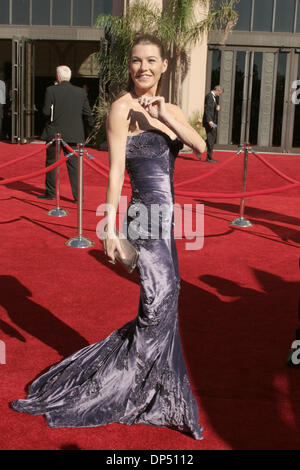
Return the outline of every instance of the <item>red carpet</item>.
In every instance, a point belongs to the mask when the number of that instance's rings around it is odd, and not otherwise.
[[[62,169],[62,207],[69,211],[69,216],[63,218],[49,217],[46,210],[55,206],[55,201],[42,201],[35,197],[44,191],[44,176],[0,186],[1,217],[0,338],[6,344],[6,364],[0,364],[1,382],[1,396],[0,449],[119,449],[183,450],[202,449],[298,449],[300,425],[300,368],[290,368],[285,365],[285,359],[300,323],[298,319],[300,234],[299,223],[300,189],[246,199],[245,215],[254,225],[246,229],[235,229],[228,225],[239,213],[239,199],[210,199],[196,200],[178,196],[175,202],[188,204],[204,203],[205,223],[204,247],[198,251],[185,250],[186,239],[177,241],[182,282],[180,301],[180,323],[183,348],[200,410],[200,422],[205,428],[203,441],[196,441],[175,431],[145,426],[129,426],[114,424],[104,427],[81,429],[50,429],[42,416],[32,416],[11,411],[8,404],[11,400],[25,396],[25,386],[45,369],[76,350],[101,339],[137,315],[139,290],[136,275],[128,275],[121,269],[105,262],[95,231],[100,218],[96,216],[96,207],[105,201],[106,179],[85,166],[84,212],[83,216],[84,234],[95,242],[95,247],[85,250],[65,247],[65,240],[77,234],[77,208],[71,201],[71,192],[66,170]],[[179,188],[183,190],[221,192],[240,192],[242,188],[242,156],[207,180]],[[250,154],[247,187],[249,191],[281,186],[288,184]],[[175,182],[193,178],[212,169],[212,165],[200,162],[192,155],[178,157],[176,164]],[[44,167],[45,151],[38,155],[0,171],[1,179],[31,172]],[[300,180],[300,156],[264,155],[267,160],[290,177]],[[22,146],[0,143],[0,164],[35,150],[39,144]],[[89,150],[97,159],[107,164],[107,153]],[[232,153],[216,152],[215,157],[221,162],[230,157]],[[122,194],[131,194],[126,188]]]

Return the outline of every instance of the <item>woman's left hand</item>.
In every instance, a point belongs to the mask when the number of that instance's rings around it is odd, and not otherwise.
[[[149,113],[151,117],[161,120],[164,120],[167,114],[164,97],[160,96],[151,97],[149,96],[141,96],[138,100],[138,101],[145,110]]]

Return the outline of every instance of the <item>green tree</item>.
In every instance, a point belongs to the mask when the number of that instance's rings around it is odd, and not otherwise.
[[[188,68],[190,50],[197,42],[201,40],[204,34],[214,29],[221,30],[226,34],[235,24],[237,20],[237,14],[233,7],[240,0],[168,0],[163,2],[163,10],[159,9],[156,4],[143,0],[134,0],[120,18],[110,15],[101,15],[97,18],[95,26],[102,29],[103,35],[100,40],[100,47],[97,56],[100,68],[99,89],[99,97],[94,109],[96,123],[92,140],[98,135],[98,141],[104,140],[105,132],[104,124],[106,115],[111,103],[122,89],[126,88],[128,73],[128,65],[130,45],[136,33],[154,33],[165,45],[169,55],[169,69],[173,70],[172,102],[181,105],[182,99],[182,83]],[[200,17],[199,8],[203,9]]]
[[[166,6],[162,12],[159,24],[158,34],[161,38],[168,46],[171,51],[171,59],[174,72],[174,81],[172,101],[180,106],[182,102],[182,85],[185,74],[188,67],[190,49],[198,43],[202,39],[204,34],[212,30],[217,29],[223,31],[225,35],[236,23],[238,16],[234,8],[235,4],[240,0],[167,0]]]

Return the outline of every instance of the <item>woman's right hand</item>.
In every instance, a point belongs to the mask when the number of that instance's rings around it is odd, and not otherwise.
[[[111,235],[110,237],[108,233],[107,233],[105,238],[102,240],[103,250],[106,256],[108,256],[110,262],[114,264],[116,263],[116,251],[119,253],[121,258],[125,258],[125,256],[122,249],[119,238],[115,235]]]

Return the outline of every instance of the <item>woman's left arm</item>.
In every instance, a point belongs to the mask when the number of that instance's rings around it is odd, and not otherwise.
[[[185,144],[191,148],[198,153],[202,153],[205,151],[206,143],[193,127],[189,124],[183,112],[179,107],[174,105],[168,104],[166,107],[166,115],[161,119],[163,123],[171,129],[180,139]]]
[[[196,131],[188,122],[183,112],[178,106],[170,104],[166,104],[164,98],[159,96],[151,97],[143,96],[139,101],[142,106],[148,111],[151,116],[157,118],[174,132],[182,142],[198,153],[202,153],[205,151],[206,143]]]

